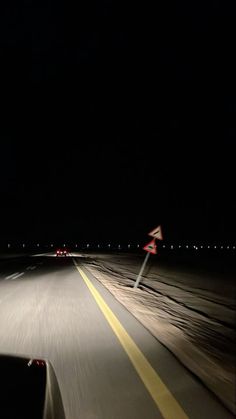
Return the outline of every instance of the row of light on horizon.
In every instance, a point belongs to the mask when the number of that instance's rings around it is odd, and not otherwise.
[[[185,249],[183,248],[189,249],[193,249],[197,250],[202,249],[222,249],[220,250],[227,249],[235,249],[235,245],[231,246],[227,245],[228,246],[218,245],[204,245],[206,246],[200,245],[173,245],[165,246],[167,245],[162,245],[162,248],[179,249]]]
[[[202,249],[221,249],[219,250],[228,249],[235,249],[235,245],[231,246],[229,245],[225,246],[221,245],[204,245],[206,246],[200,245],[175,245],[171,244],[173,245],[166,245],[158,246],[164,249],[193,249],[197,250]],[[109,248],[116,248],[120,249],[122,248],[126,248],[130,249],[131,247],[134,248],[140,248],[140,244],[134,245],[129,244],[127,245],[119,245],[121,244],[115,245],[117,246],[111,244],[103,245],[97,244],[96,246],[92,245],[88,242],[85,247],[90,248],[95,248],[93,247],[102,248],[106,247]],[[24,248],[28,246],[24,242],[20,245]],[[54,248],[55,246],[52,242],[51,244],[46,246],[49,247]],[[44,247],[46,245],[40,245],[38,242],[35,246],[40,247],[40,246]],[[72,247],[74,246],[76,248],[81,247],[77,244],[68,247]],[[8,248],[10,248],[12,244],[8,243]],[[67,246],[64,242],[63,247]]]

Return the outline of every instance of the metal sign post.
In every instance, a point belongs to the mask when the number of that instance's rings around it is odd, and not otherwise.
[[[137,288],[139,284],[144,270],[147,262],[150,255],[150,253],[155,254],[157,253],[156,247],[157,248],[155,240],[157,239],[159,240],[163,240],[163,239],[161,227],[160,225],[157,227],[148,234],[153,237],[152,241],[145,245],[143,248],[147,253],[137,278],[134,285],[134,288]]]
[[[135,283],[134,286],[134,288],[137,288],[141,279],[142,274],[145,268],[147,262],[150,255],[150,254],[148,251],[145,257],[144,261],[139,273]]]

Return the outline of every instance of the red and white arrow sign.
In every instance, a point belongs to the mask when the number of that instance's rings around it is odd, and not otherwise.
[[[155,239],[153,239],[153,240],[143,247],[143,251],[144,250],[150,253],[155,254],[157,253]]]
[[[163,240],[162,232],[161,227],[160,225],[157,227],[148,234],[156,239]]]

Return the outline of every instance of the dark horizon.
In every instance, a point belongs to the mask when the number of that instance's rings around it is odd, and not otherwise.
[[[198,161],[202,150],[197,148],[195,156],[191,158],[184,154],[180,157],[177,151],[161,161],[158,165],[149,164],[148,159],[154,154],[155,148],[141,154],[142,148],[121,145],[112,152],[103,145],[103,149],[96,145],[96,154],[92,149],[82,152],[77,148],[67,146],[65,150],[60,147],[53,152],[49,152],[47,147],[34,153],[19,149],[17,155],[13,146],[6,144],[1,166],[2,180],[1,237],[7,240],[13,239],[30,240],[35,237],[47,240],[51,237],[55,240],[65,237],[74,240],[79,237],[85,240],[138,240],[159,224],[163,226],[165,233],[164,240],[186,240],[233,241],[235,237],[235,197],[233,191],[233,144],[228,142],[223,148],[215,146],[210,153]],[[219,158],[225,162],[219,167]]]
[[[82,3],[72,10],[61,3],[42,3],[32,8],[17,4],[3,11],[2,35],[4,48],[2,49],[3,77],[0,160],[1,198],[0,221],[1,240],[48,240],[61,238],[92,240],[130,240],[138,241],[160,223],[165,232],[164,240],[188,240],[234,242],[236,229],[235,170],[235,114],[233,42],[234,14],[225,6],[208,2],[195,6],[185,3],[158,6],[159,10],[133,8],[115,2],[95,4],[90,7]]]

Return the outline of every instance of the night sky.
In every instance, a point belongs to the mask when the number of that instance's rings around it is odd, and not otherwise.
[[[149,230],[161,223],[167,240],[235,241],[235,197],[235,67],[234,62],[235,10],[222,2],[165,2],[154,9],[153,3],[140,5],[111,1],[81,2],[76,6],[61,1],[11,2],[1,6],[0,19],[2,76],[0,143],[1,204],[0,211],[1,240],[83,240],[136,241],[144,237]]]

